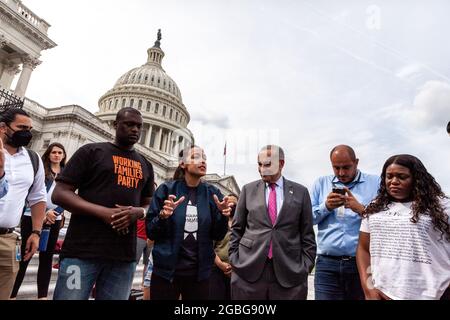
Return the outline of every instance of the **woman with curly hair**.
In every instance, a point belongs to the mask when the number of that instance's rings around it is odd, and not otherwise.
[[[357,263],[364,292],[367,299],[409,299],[413,300],[432,299],[437,300],[441,298],[450,284],[450,229],[449,222],[450,208],[448,199],[442,191],[439,185],[426,169],[420,160],[410,155],[396,155],[389,158],[383,166],[380,188],[377,196],[366,208],[363,215],[357,252]]]

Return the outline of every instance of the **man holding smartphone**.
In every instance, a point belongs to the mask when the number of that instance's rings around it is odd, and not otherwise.
[[[360,215],[368,203],[376,196],[380,183],[380,177],[363,173],[358,170],[359,159],[357,159],[354,151],[350,146],[340,145],[333,148],[330,154],[330,158],[334,174],[317,179],[312,189],[313,222],[318,225],[318,253],[315,274],[315,300],[361,300],[365,298],[361,286],[355,258],[361,220]]]

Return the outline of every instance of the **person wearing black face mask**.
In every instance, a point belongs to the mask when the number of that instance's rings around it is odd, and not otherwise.
[[[11,135],[7,133],[4,134],[8,137],[7,138],[6,144],[14,148],[18,148],[26,146],[31,142],[32,136],[31,130],[23,129],[19,130],[16,130],[12,129],[8,124],[7,127],[14,133]]]
[[[35,175],[31,154],[24,148],[30,141],[32,124],[31,119],[27,113],[21,109],[12,108],[7,110],[0,115],[0,138],[4,145],[5,167],[4,165],[5,177],[9,184],[9,191],[0,201],[0,257],[11,257],[7,259],[0,259],[0,300],[9,299],[17,273],[20,260],[27,261],[33,256],[39,246],[39,239],[46,208],[46,193],[43,162],[38,156],[37,170]],[[23,239],[25,245],[21,247],[20,238],[13,232],[15,227],[19,225],[25,203],[31,208],[32,224],[32,231],[28,239]]]
[[[0,138],[0,198],[4,197],[7,194],[9,186],[5,177],[5,173],[4,169],[5,165],[5,153],[3,149],[3,142]]]

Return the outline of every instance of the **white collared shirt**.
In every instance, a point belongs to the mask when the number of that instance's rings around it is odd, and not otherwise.
[[[58,206],[54,204],[51,200],[51,197],[53,192],[56,185],[56,181],[53,181],[53,182],[50,188],[47,192],[46,203],[46,211],[56,209]],[[25,213],[24,211],[24,216],[28,216],[31,217],[31,211],[30,207],[27,207]],[[58,221],[62,220],[62,214],[58,214],[55,220]]]
[[[284,179],[282,175],[276,182],[276,188],[275,186],[276,195],[277,213],[277,217],[281,209],[284,199]],[[265,193],[266,207],[268,207],[270,190],[271,190],[268,183],[265,183]]]
[[[43,162],[39,157],[39,167],[35,177],[32,163],[29,155],[26,149],[21,147],[16,154],[10,155],[8,151],[4,148],[5,158],[5,176],[9,186],[8,192],[4,197],[0,199],[0,227],[5,228],[12,228],[19,225],[29,188],[33,183],[33,186],[28,196],[28,202],[30,207],[40,202],[46,202],[46,193]]]
[[[0,180],[0,198],[4,197],[7,194],[9,186],[5,176],[3,176]]]

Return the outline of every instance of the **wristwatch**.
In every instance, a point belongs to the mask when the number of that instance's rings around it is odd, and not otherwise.
[[[140,220],[145,220],[146,219],[146,215],[147,211],[145,208],[141,207],[141,208],[143,211],[143,216],[138,219]]]
[[[41,234],[41,231],[39,230],[34,230],[30,233],[33,234],[35,234],[39,236],[40,238]]]

